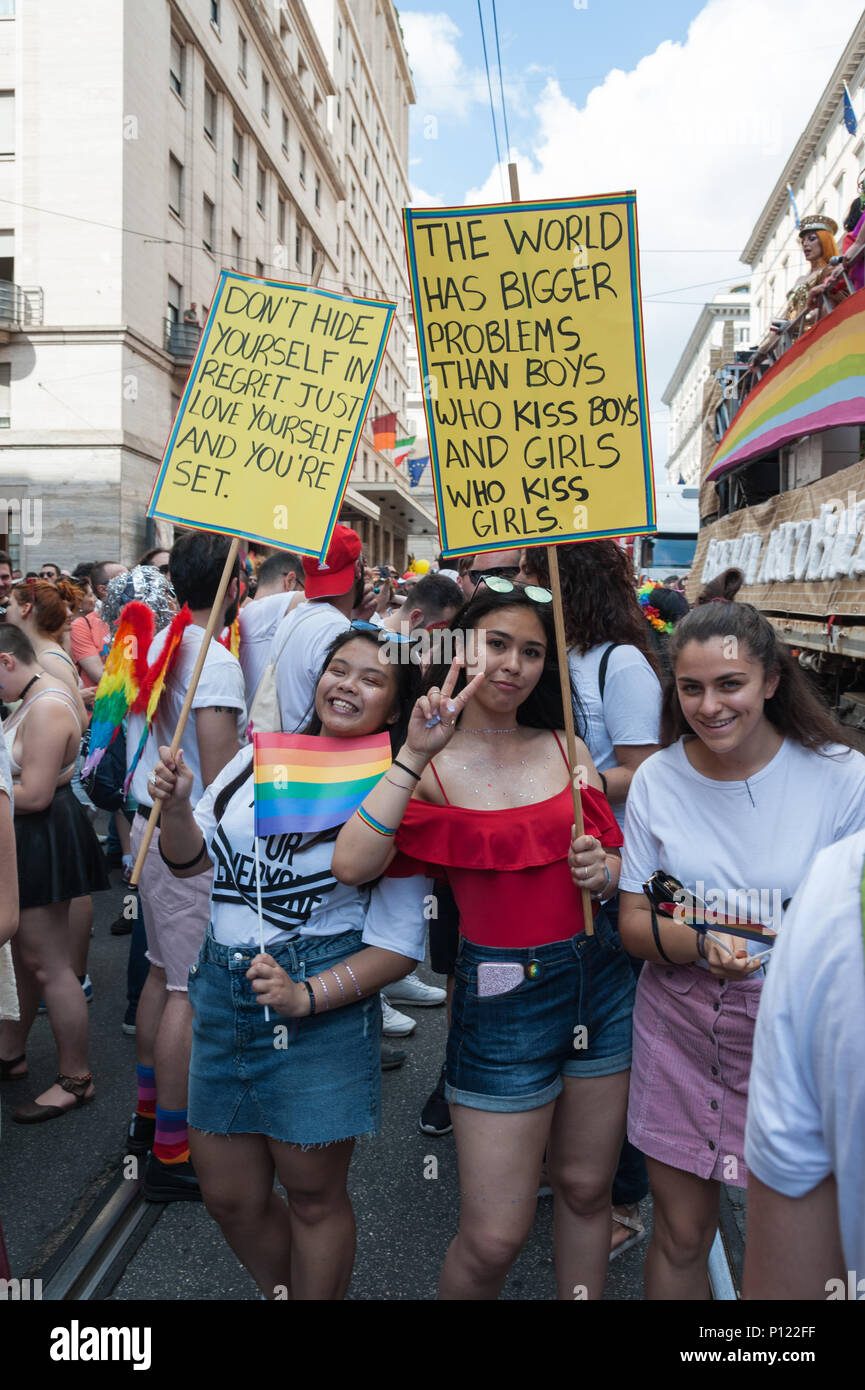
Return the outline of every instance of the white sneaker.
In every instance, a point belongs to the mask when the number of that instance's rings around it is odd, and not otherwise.
[[[412,972],[404,978],[384,987],[382,991],[391,1003],[415,1006],[433,1006],[443,1004],[446,998],[446,989],[429,985],[420,980],[416,973]]]
[[[416,1021],[392,1008],[382,993],[381,997],[382,1017],[382,1030],[385,1035],[401,1037],[407,1036],[413,1032],[417,1026]]]

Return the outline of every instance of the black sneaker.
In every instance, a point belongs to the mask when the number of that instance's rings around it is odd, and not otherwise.
[[[109,930],[112,935],[119,936],[131,934],[133,926],[132,920],[128,918],[121,913],[115,921],[110,926]]]
[[[137,1004],[130,1003],[127,1008],[121,1027],[122,1031],[125,1035],[136,1036],[136,1024]]]
[[[435,1088],[429,1097],[421,1113],[419,1124],[420,1129],[425,1133],[440,1137],[444,1136],[452,1132],[453,1127],[450,1117],[449,1106],[444,1094],[445,1070],[443,1066]]]
[[[202,1201],[201,1192],[198,1180],[190,1160],[175,1164],[165,1165],[150,1152],[147,1160],[142,1189],[143,1199],[154,1202],[189,1201]]]
[[[403,1050],[389,1048],[382,1045],[380,1048],[380,1063],[382,1071],[396,1069],[402,1065],[406,1058],[406,1054]]]
[[[150,1151],[155,1135],[155,1118],[142,1116],[136,1112],[133,1116],[128,1127],[126,1146],[126,1153],[142,1156]]]

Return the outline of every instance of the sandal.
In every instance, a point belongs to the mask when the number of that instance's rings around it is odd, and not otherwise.
[[[21,1054],[19,1057],[6,1060],[0,1059],[0,1081],[14,1080],[18,1080],[26,1078],[28,1074],[26,1071],[13,1076],[11,1069],[26,1061],[26,1054]]]
[[[95,1094],[89,1096],[85,1094],[92,1080],[92,1072],[78,1077],[73,1077],[58,1073],[56,1079],[61,1088],[76,1097],[75,1103],[68,1107],[39,1105],[36,1101],[28,1102],[15,1111],[12,1117],[15,1122],[26,1124],[40,1123],[58,1117],[89,1103],[95,1098]]]
[[[612,1207],[612,1218],[614,1222],[632,1232],[625,1240],[611,1249],[609,1257],[610,1261],[631,1248],[645,1236],[646,1232],[639,1211],[639,1206],[635,1204],[630,1207]],[[620,1211],[634,1214],[619,1215]]]

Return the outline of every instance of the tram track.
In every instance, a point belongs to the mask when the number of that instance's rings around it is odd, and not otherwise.
[[[143,1197],[141,1179],[130,1180],[119,1174],[110,1187],[88,1211],[41,1272],[43,1301],[98,1301],[108,1297],[122,1277],[128,1265],[161,1216],[166,1204],[146,1202]]]

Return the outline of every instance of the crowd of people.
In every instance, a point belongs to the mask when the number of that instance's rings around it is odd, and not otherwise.
[[[546,548],[484,553],[405,574],[366,565],[359,535],[338,524],[324,563],[283,551],[237,563],[223,594],[177,755],[170,749],[227,563],[228,538],[194,530],[128,568],[117,559],[19,576],[0,553],[0,883],[0,1083],[26,1090],[28,1036],[38,1009],[47,1010],[57,1048],[57,1082],[13,1111],[16,1123],[45,1123],[94,1100],[99,1086],[88,1065],[87,960],[95,895],[108,887],[108,864],[130,877],[155,803],[161,814],[138,875],[138,911],[110,928],[131,938],[124,1031],[136,1037],[135,1105],[124,1148],[145,1161],[143,1191],[149,1201],[201,1200],[266,1298],[342,1299],[351,1281],[357,1235],[347,1184],[354,1143],[381,1126],[382,1071],[402,1063],[395,1042],[418,1026],[401,1008],[443,1006],[449,1026],[441,1071],[418,1116],[425,1134],[455,1137],[461,1196],[457,1227],[440,1275],[440,1298],[496,1299],[532,1227],[538,1195],[551,1191],[558,1296],[601,1298],[610,1259],[645,1239],[644,1199],[654,1201],[643,1279],[648,1299],[705,1299],[721,1183],[749,1188],[745,1296],[825,1298],[828,1282],[865,1263],[865,1201],[861,1192],[865,1088],[856,1045],[864,1042],[865,763],[767,618],[736,597],[743,576],[727,570],[689,606],[675,575],[662,585],[635,583],[628,552],[606,539],[557,547],[571,692],[562,695]],[[387,734],[392,765],[342,826],[256,837],[252,732],[282,731],[335,741]],[[146,648],[128,659],[154,700],[123,708],[104,750],[99,806],[111,809],[109,839],[97,840],[88,747],[124,674],[117,655],[135,611],[148,617]],[[673,880],[698,913],[665,912],[651,885]],[[568,757],[564,700],[575,713],[576,768]],[[442,986],[426,984],[415,970],[427,957]],[[582,805],[583,833],[574,830],[574,787]]]

